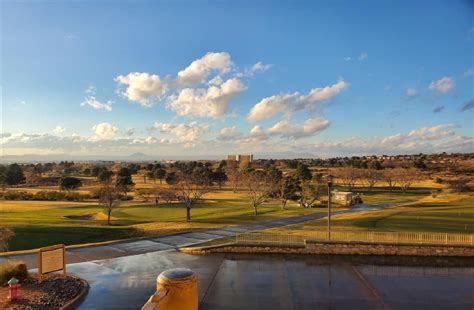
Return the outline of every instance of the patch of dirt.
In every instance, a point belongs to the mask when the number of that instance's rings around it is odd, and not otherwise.
[[[69,276],[65,279],[62,275],[55,274],[45,275],[42,284],[38,283],[36,274],[30,274],[29,278],[21,283],[18,300],[11,302],[7,299],[8,293],[8,287],[0,287],[0,309],[59,309],[78,296],[84,288],[85,283],[78,278]]]

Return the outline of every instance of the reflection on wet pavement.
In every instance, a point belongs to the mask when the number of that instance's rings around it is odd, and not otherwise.
[[[156,279],[159,273],[169,268],[184,267],[190,268],[196,272],[199,278],[199,297],[201,302],[200,309],[315,309],[320,307],[334,309],[401,308],[405,309],[436,308],[471,309],[474,304],[474,267],[410,267],[405,264],[385,266],[361,263],[360,259],[356,260],[345,257],[230,254],[220,254],[201,256],[185,254],[172,250],[101,260],[70,265],[69,271],[88,280],[92,287],[80,309],[101,309],[105,308],[124,309],[139,308],[154,291]]]

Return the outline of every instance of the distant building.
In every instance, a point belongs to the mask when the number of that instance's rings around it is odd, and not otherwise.
[[[232,161],[244,163],[251,163],[253,160],[253,155],[251,154],[247,155],[228,155],[227,157],[227,161]]]
[[[227,161],[238,161],[238,155],[228,155],[227,157]]]
[[[331,197],[332,200],[336,203],[343,204],[341,205],[349,206],[353,204],[353,193],[351,192],[345,192],[333,191]]]

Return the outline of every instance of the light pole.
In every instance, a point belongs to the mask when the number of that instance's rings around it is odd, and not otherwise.
[[[333,179],[331,175],[328,175],[327,178],[328,196],[328,208],[327,233],[328,240],[331,240],[331,191],[333,183],[332,184],[332,179]]]

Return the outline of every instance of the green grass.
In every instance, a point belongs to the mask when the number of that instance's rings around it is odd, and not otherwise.
[[[45,202],[37,205],[38,209],[28,201],[20,202],[0,210],[0,216],[5,224],[13,228],[15,235],[9,240],[9,251],[31,249],[61,243],[68,245],[89,243],[143,236],[147,234],[156,234],[217,227],[262,221],[323,211],[319,209],[307,209],[301,208],[294,204],[288,206],[286,210],[282,210],[278,204],[268,203],[259,207],[259,214],[256,218],[246,199],[241,195],[234,195],[235,199],[227,197],[232,195],[223,195],[224,199],[215,194],[216,198],[204,200],[203,203],[195,205],[192,210],[192,222],[188,224],[185,220],[185,209],[179,203],[157,205],[140,203],[124,203],[113,210],[112,215],[112,225],[108,225],[101,214],[101,220],[93,219],[71,219],[66,216],[81,216],[103,212],[102,208],[95,204],[72,206],[68,204],[67,206]]]
[[[444,194],[440,195],[436,198],[432,198],[426,195],[418,197],[417,201],[407,202],[403,199],[399,200],[401,205],[380,210],[366,211],[336,216],[332,217],[331,225],[333,230],[345,230],[350,231],[365,230],[378,231],[433,232],[462,233],[474,233],[474,193],[467,194]],[[326,229],[327,222],[326,218],[314,221],[267,230],[267,232],[274,233],[295,234],[307,231],[322,230]]]

